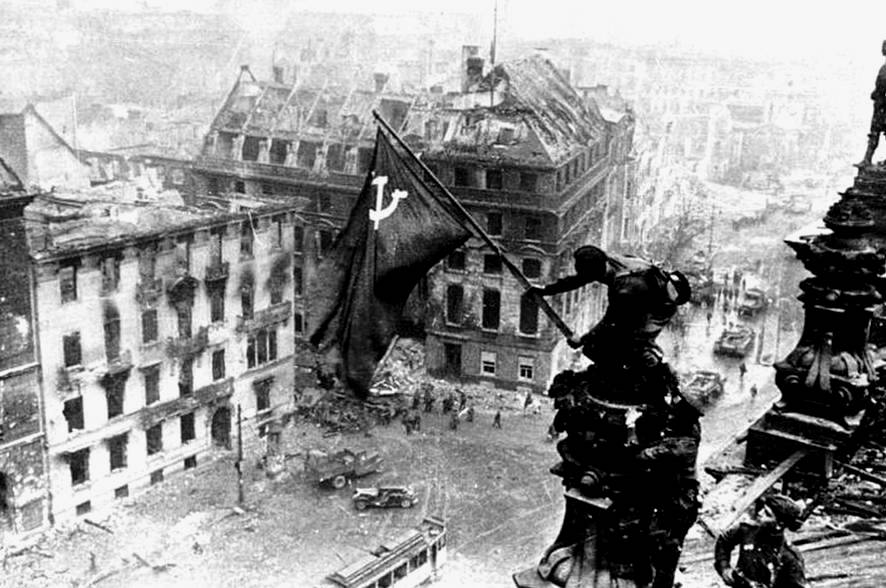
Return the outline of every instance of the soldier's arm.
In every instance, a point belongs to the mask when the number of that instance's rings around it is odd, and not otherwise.
[[[664,459],[671,457],[678,458],[697,454],[698,450],[698,440],[693,437],[686,436],[684,437],[668,437],[651,446],[646,448],[641,451],[640,456],[642,460],[654,461]]]
[[[591,282],[591,281],[584,277],[577,275],[571,275],[560,279],[546,286],[537,289],[537,292],[542,295],[553,295],[577,289]]]
[[[718,574],[725,579],[728,576],[732,577],[731,555],[735,547],[742,539],[744,532],[741,525],[734,525],[719,535],[716,541],[715,548],[715,556],[714,567]]]

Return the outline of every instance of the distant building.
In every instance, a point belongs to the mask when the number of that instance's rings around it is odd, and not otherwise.
[[[0,267],[3,277],[0,281],[0,542],[7,545],[12,538],[20,538],[46,527],[48,518],[48,490],[45,453],[45,438],[42,424],[40,386],[40,369],[35,336],[35,315],[33,303],[33,270],[30,264],[23,211],[35,196],[22,190],[17,178],[0,159],[0,252]]]
[[[72,146],[37,112],[33,105],[29,104],[21,108],[15,107],[12,111],[0,112],[0,156],[17,175],[26,188],[34,187],[46,191],[56,188],[89,188],[89,168],[80,161]]]
[[[39,322],[37,326],[49,479],[52,490],[51,512],[56,521],[87,513],[184,469],[197,467],[212,447],[232,448],[238,409],[242,409],[244,439],[263,435],[269,423],[291,407],[294,334],[303,328],[303,316],[293,313],[292,300],[302,287],[292,261],[300,256],[303,220],[294,211],[297,202],[253,199],[220,203],[204,199],[189,206],[173,196],[164,201],[129,200],[95,191],[72,194],[61,191],[39,195],[26,210],[31,264],[36,286],[34,297]]]
[[[391,92],[382,73],[376,76],[374,90],[361,89],[357,80],[352,88],[310,87],[278,81],[260,83],[245,69],[212,123],[203,153],[194,166],[196,192],[229,198],[245,194],[301,196],[309,202],[301,212],[309,224],[311,250],[304,251],[304,277],[312,279],[317,261],[347,218],[371,161],[376,126],[371,114],[374,109],[420,154],[422,160],[534,282],[544,283],[572,271],[572,250],[586,243],[615,247],[622,233],[629,178],[617,169],[626,163],[633,131],[624,114],[614,113],[611,123],[575,91],[553,64],[539,55],[504,63],[487,72],[477,47],[465,46],[457,92],[444,93],[441,86],[419,94]],[[553,373],[571,357],[561,339],[531,300],[522,298],[522,287],[482,242],[473,240],[435,269],[417,291],[427,335],[427,367],[435,375],[488,382],[502,387],[544,389]],[[553,301],[568,323],[582,331],[602,310],[601,289],[588,287]]]

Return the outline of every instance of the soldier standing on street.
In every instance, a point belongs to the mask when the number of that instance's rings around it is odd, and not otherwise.
[[[741,362],[738,369],[739,369],[739,373],[741,382],[743,382],[747,369],[745,362]]]
[[[449,428],[454,431],[458,429],[458,421],[459,423],[458,413],[454,411],[453,410],[450,419]]]
[[[886,63],[879,70],[875,83],[875,87],[871,95],[871,99],[873,102],[873,111],[867,149],[862,160],[857,166],[861,167],[872,165],[872,159],[878,145],[879,139],[879,135],[886,132]],[[882,54],[886,57],[886,41],[884,41],[881,50]]]
[[[501,429],[502,428],[501,417],[501,409],[497,410],[493,418],[492,427]]]
[[[456,391],[458,395],[459,399],[459,407],[458,411],[461,412],[465,408],[467,401],[467,395],[459,388],[457,388]]]
[[[475,413],[474,406],[469,406],[466,415],[466,421],[469,422],[473,422]]]
[[[786,528],[796,532],[802,525],[802,507],[787,496],[774,493],[757,501],[753,523],[741,523],[726,530],[717,539],[715,549],[715,569],[728,586],[740,588],[804,588],[808,586],[803,557],[799,552],[786,538],[784,532]],[[734,569],[731,564],[731,555],[737,545],[739,549],[738,563]]]
[[[429,413],[433,411],[434,399],[431,393],[430,389],[426,388],[424,394],[423,400],[424,404],[424,412]]]

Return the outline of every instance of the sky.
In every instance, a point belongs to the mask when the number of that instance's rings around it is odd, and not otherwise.
[[[849,56],[870,52],[879,58],[879,45],[886,36],[886,0],[844,0],[840,2],[813,2],[809,0],[744,0],[733,2],[713,0],[584,0],[498,0],[500,33],[527,39],[559,37],[589,38],[600,41],[634,44],[679,43],[691,49],[748,57]],[[222,9],[260,20],[271,18],[280,11],[312,11],[356,13],[377,12],[422,12],[431,15],[442,10],[473,14],[491,25],[494,0],[371,0],[188,0],[69,0],[79,8],[133,9],[146,5],[169,10],[188,9],[202,12]]]

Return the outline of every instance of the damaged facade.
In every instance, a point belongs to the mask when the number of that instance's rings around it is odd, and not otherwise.
[[[572,271],[572,250],[587,243],[616,248],[629,210],[622,204],[628,189],[615,171],[614,158],[630,152],[631,132],[611,132],[594,101],[581,97],[549,60],[534,56],[498,65],[486,72],[477,47],[464,47],[462,71],[454,92],[446,92],[441,85],[420,94],[399,93],[389,87],[387,76],[377,73],[370,88],[309,88],[277,81],[260,83],[245,68],[212,124],[202,154],[194,166],[196,192],[217,195],[297,195],[308,198],[303,214],[309,222],[303,272],[306,280],[312,279],[316,262],[347,218],[371,161],[375,132],[374,109],[419,153],[423,161],[534,282],[545,283]],[[507,389],[522,386],[543,390],[560,359],[572,357],[534,304],[523,299],[521,286],[479,240],[472,240],[433,271],[421,292],[426,296],[423,320],[428,336],[427,368],[434,375],[486,381]],[[599,288],[588,288],[553,302],[569,324],[579,332],[597,317],[603,302]]]
[[[244,439],[263,434],[270,422],[291,406],[293,332],[302,328],[302,318],[292,312],[294,239],[301,221],[293,212],[294,203],[251,199],[236,203],[198,202],[187,206],[175,192],[160,193],[154,200],[128,199],[96,189],[76,194],[54,193],[39,195],[26,211],[36,302],[49,478],[52,492],[51,512],[56,521],[85,514],[180,470],[196,467],[212,447],[230,448],[235,440],[237,407],[242,407]]]
[[[32,269],[29,263],[23,211],[33,197],[22,190],[18,179],[0,158],[0,234],[3,278],[0,282],[0,391],[0,539],[5,544],[7,537],[20,537],[43,528],[47,522],[48,491],[45,465],[44,436],[41,417],[40,376],[34,331]]]

